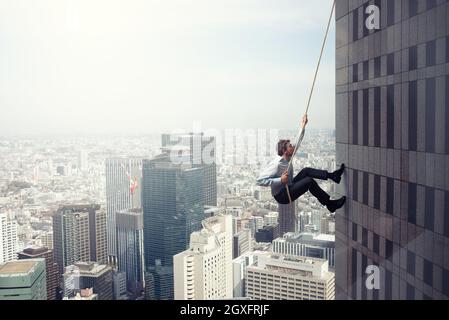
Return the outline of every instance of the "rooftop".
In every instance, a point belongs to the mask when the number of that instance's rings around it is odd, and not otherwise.
[[[12,275],[23,274],[27,274],[31,272],[38,262],[39,261],[33,260],[28,260],[30,259],[26,260],[21,260],[6,262],[5,264],[1,265],[0,266],[0,275]]]

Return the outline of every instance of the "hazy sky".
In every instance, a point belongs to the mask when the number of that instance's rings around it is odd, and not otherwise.
[[[62,0],[0,0],[0,135],[23,134],[44,134],[147,133],[191,128],[194,121],[200,121],[203,128],[282,128],[295,129],[304,110],[332,0]],[[334,128],[334,82],[335,40],[333,24],[310,112],[310,127]]]

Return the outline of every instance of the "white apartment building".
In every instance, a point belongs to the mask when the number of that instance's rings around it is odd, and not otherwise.
[[[246,275],[245,284],[247,297],[253,300],[335,300],[335,279],[334,274],[328,271],[328,264],[326,260],[303,257],[286,256],[267,252],[265,253],[255,253],[255,260],[254,264],[246,268]]]
[[[0,264],[17,259],[17,240],[18,242],[17,233],[17,222],[9,220],[7,214],[0,214]]]
[[[175,300],[198,300],[221,299],[228,299],[232,298],[233,285],[232,274],[232,215],[220,215],[206,219],[202,222],[203,228],[201,231],[192,233],[190,239],[190,247],[189,249],[174,256],[174,294]]]

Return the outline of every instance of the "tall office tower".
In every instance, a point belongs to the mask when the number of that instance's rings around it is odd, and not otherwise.
[[[151,160],[143,160],[143,190],[142,194],[144,218],[144,237],[145,265],[148,272],[151,267],[159,266],[151,270],[155,272],[154,278],[156,299],[173,298],[173,256],[187,249],[191,233],[200,230],[204,215],[203,194],[203,177],[202,168],[193,168],[189,165],[173,164],[168,156],[163,155]],[[171,280],[168,278],[171,271]],[[163,283],[158,283],[159,279]]]
[[[209,206],[217,206],[217,180],[216,157],[216,142],[215,137],[210,137],[206,136],[202,133],[191,133],[189,134],[163,134],[161,138],[163,152],[169,153],[174,152],[180,156],[186,157],[193,167],[203,167],[204,205]]]
[[[88,154],[86,150],[80,150],[78,156],[78,170],[81,172],[86,172],[88,169]]]
[[[337,1],[336,68],[336,134],[337,166],[344,162],[347,167],[343,187],[339,192],[348,196],[345,208],[336,214],[336,290],[338,299],[449,299],[449,293],[449,173],[449,68],[447,14],[449,3],[445,1],[343,1]],[[380,290],[368,290],[366,286],[366,268],[371,265],[378,266],[381,277]],[[364,22],[376,21],[378,17],[380,21],[379,30],[369,30]],[[378,7],[369,20],[366,8],[373,3]]]
[[[18,243],[17,230],[17,222],[9,220],[7,214],[0,214],[0,263],[2,263],[14,260],[17,258],[16,252]]]
[[[191,233],[189,249],[174,256],[174,291],[176,300],[198,300],[221,299],[228,299],[232,298],[232,285],[233,281],[232,276],[232,216],[228,215],[222,215],[203,220],[203,230]]]
[[[238,257],[243,254],[252,250],[252,240],[251,231],[248,229],[244,229],[237,233],[233,236],[233,257],[234,259]],[[233,221],[234,223],[234,218]]]
[[[57,300],[58,296],[57,297],[58,292],[60,276],[58,265],[54,262],[53,251],[47,248],[43,247],[28,247],[18,254],[18,259],[20,260],[41,258],[45,259],[46,280],[47,296],[47,300]]]
[[[64,273],[64,267],[80,261],[93,261],[103,263],[107,262],[106,245],[106,214],[104,210],[101,210],[99,205],[74,205],[72,206],[64,206],[58,209],[53,218],[54,246],[54,253],[55,259],[61,273]]]
[[[122,271],[119,271],[113,270],[113,300],[119,300],[123,298],[127,299],[127,280],[126,273]]]
[[[279,204],[278,207],[278,219],[280,231],[280,235],[282,236],[284,234],[288,232],[296,232],[297,223],[297,219],[295,209],[295,203],[290,203],[292,204],[285,204],[287,205]]]
[[[255,257],[255,262],[246,268],[246,277],[245,281],[246,289],[246,296],[254,300],[333,300],[335,297],[335,289],[334,274],[328,271],[328,264],[326,260],[306,257],[301,257],[287,256],[266,252],[254,253]]]
[[[39,239],[41,241],[42,247],[48,248],[49,250],[53,250],[53,232],[51,231],[47,231],[49,232],[45,232],[38,236],[37,239]]]
[[[274,224],[276,225],[270,225],[266,226],[261,229],[258,230],[255,235],[255,241],[259,243],[270,243],[275,239],[279,237],[279,224]]]
[[[115,221],[117,212],[128,209],[141,208],[141,191],[142,169],[142,159],[134,158],[112,158],[105,161],[106,173],[106,190],[107,212],[107,240],[108,256],[109,262],[115,265],[117,264],[117,252],[116,223]]]
[[[263,217],[257,216],[252,216],[249,221],[249,225],[251,232],[252,236],[256,235],[255,234],[258,230],[263,228],[264,224],[264,222]]]
[[[254,263],[254,256],[253,252],[247,252],[234,259],[232,263],[233,269],[233,298],[241,298],[246,297],[246,287],[245,282],[246,268]]]
[[[116,219],[117,235],[117,244],[118,270],[122,271],[126,273],[127,287],[128,291],[138,296],[142,293],[144,286],[144,259],[143,236],[143,213],[141,209],[128,209],[117,213]]]
[[[47,300],[46,278],[45,263],[44,259],[39,258],[37,259],[19,260],[6,262],[0,265],[0,300]]]
[[[272,243],[272,252],[287,255],[302,256],[325,259],[328,260],[329,268],[334,269],[335,267],[335,236],[322,234],[302,233],[288,233],[282,238],[275,239]]]
[[[269,225],[279,224],[278,223],[278,219],[279,213],[277,212],[269,212],[269,213],[265,215],[263,219],[264,219],[264,226]]]
[[[98,295],[98,300],[113,300],[113,281],[112,270],[110,266],[105,265],[92,262],[79,262],[65,268],[65,273],[63,274],[64,284],[64,297],[73,297],[84,289],[93,289],[93,293]]]
[[[321,232],[321,224],[323,216],[324,216],[322,211],[318,210],[313,210],[311,217],[312,223],[316,228],[319,231],[317,232]]]
[[[145,293],[144,298],[145,296],[145,300],[155,300],[155,295],[154,276],[153,274],[154,273],[145,271]]]

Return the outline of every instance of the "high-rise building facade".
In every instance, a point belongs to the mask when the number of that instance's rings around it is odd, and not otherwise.
[[[141,199],[142,159],[134,158],[111,158],[105,160],[106,174],[106,193],[107,215],[107,244],[109,261],[114,264],[117,264],[117,250],[116,227],[116,213],[122,210],[138,208],[142,208]]]
[[[47,300],[58,300],[58,295],[60,276],[58,265],[54,261],[53,251],[47,248],[43,247],[29,247],[18,253],[18,260],[33,259],[42,258],[45,260],[46,280],[47,296]]]
[[[16,252],[18,239],[17,236],[17,224],[15,221],[11,221],[6,214],[0,214],[0,263],[2,263],[14,260],[17,258]]]
[[[142,293],[144,286],[144,258],[143,235],[143,213],[141,209],[130,209],[118,212],[116,217],[117,239],[118,270],[126,273],[127,287],[128,291],[136,295],[140,295]]]
[[[189,165],[173,164],[168,156],[161,156],[151,160],[143,160],[143,186],[142,199],[144,218],[144,237],[145,265],[147,269],[157,265],[160,272],[154,275],[156,300],[161,296],[173,298],[173,256],[187,249],[191,233],[200,230],[204,215],[203,194],[203,177],[202,168],[193,168]],[[167,275],[171,267],[171,286]],[[159,278],[164,283],[158,284]]]
[[[0,300],[47,300],[46,279],[45,260],[41,258],[36,259],[32,259],[11,261],[0,264]]]
[[[55,259],[61,273],[64,273],[64,267],[75,263],[81,261],[85,262],[92,261],[103,263],[107,262],[106,217],[106,212],[101,209],[99,205],[75,205],[71,206],[64,206],[58,209],[53,217],[54,247],[54,253]]]
[[[178,254],[173,257],[174,265],[174,296],[176,300],[199,300],[222,299],[232,299],[232,216],[228,215],[221,215],[203,220],[203,228],[201,231],[193,232],[190,237],[190,245],[189,249]]]
[[[296,208],[295,203],[290,203],[292,204],[278,204],[278,219],[280,236],[281,236],[286,233],[291,232],[296,232],[297,224]]]
[[[98,300],[113,300],[113,276],[111,267],[106,265],[93,262],[79,262],[65,268],[65,273],[63,274],[64,284],[64,297],[73,297],[82,290],[87,289],[92,289],[94,294],[98,294]]]
[[[272,243],[272,250],[274,253],[278,253],[286,255],[302,256],[316,258],[324,259],[328,260],[329,268],[334,269],[335,267],[335,235],[305,233],[289,233],[284,235],[284,237],[275,239]]]
[[[206,136],[202,133],[192,133],[190,134],[163,134],[161,138],[163,152],[169,153],[174,152],[175,157],[186,157],[188,161],[194,167],[202,167],[203,171],[203,176],[204,196],[203,200],[205,206],[217,206],[217,178],[216,155],[216,142],[215,137],[210,137]]]
[[[336,291],[338,299],[449,299],[449,81],[449,31],[447,24],[448,1],[394,0],[357,1],[340,0],[336,3],[336,136],[337,164],[345,163],[347,168],[344,180],[338,192],[347,196],[346,206],[336,214]],[[365,286],[368,266],[378,267],[380,278],[380,289],[371,290]]]
[[[252,241],[251,230],[247,229],[244,229],[234,235],[233,238],[233,257],[234,259],[238,257],[243,254],[252,250]],[[234,223],[234,218],[233,221]]]
[[[335,297],[335,289],[334,274],[328,271],[328,265],[326,260],[304,257],[287,256],[266,252],[256,252],[254,262],[252,265],[246,267],[246,277],[245,281],[246,289],[246,297],[256,300],[333,300]]]

